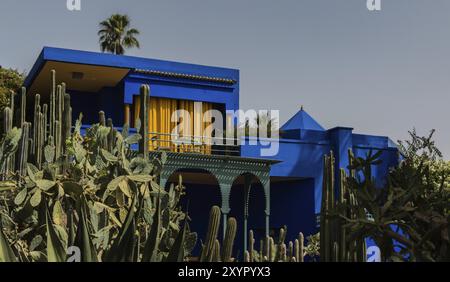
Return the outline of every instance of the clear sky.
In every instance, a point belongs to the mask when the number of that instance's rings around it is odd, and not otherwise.
[[[66,0],[0,0],[0,65],[29,71],[43,45],[95,51],[99,51],[97,34],[98,22],[117,12],[129,14],[133,25],[141,31],[140,41],[142,46],[140,50],[129,50],[127,54],[162,59],[237,68],[241,71],[241,109],[279,109],[282,123],[295,113],[301,105],[327,129],[339,125],[353,127],[357,132],[390,136],[394,141],[408,137],[406,132],[414,127],[423,135],[433,128],[437,130],[436,139],[446,158],[450,159],[450,121],[449,116],[450,92],[450,0],[382,0],[382,12],[368,12],[365,0],[126,0],[81,0],[81,12],[71,12],[66,9]]]

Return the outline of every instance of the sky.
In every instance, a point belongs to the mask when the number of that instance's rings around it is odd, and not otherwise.
[[[302,107],[326,128],[341,126],[351,127],[358,133],[389,136],[394,141],[408,139],[408,131],[414,128],[423,135],[436,128],[435,140],[446,159],[450,159],[450,122],[448,110],[450,105],[450,0],[381,0],[382,11],[371,12],[366,8],[366,0],[129,0],[81,0],[81,11],[66,10],[66,0],[0,0],[0,66],[29,71],[43,46],[99,51],[97,31],[99,22],[114,13],[128,14],[132,20],[132,25],[140,30],[141,49],[128,50],[126,55],[131,55],[200,64],[236,68],[240,70],[240,105],[242,109],[279,109],[282,124]]]

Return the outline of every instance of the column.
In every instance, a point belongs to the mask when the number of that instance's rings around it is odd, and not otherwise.
[[[269,235],[270,227],[270,177],[271,176],[267,175],[265,181],[263,182],[264,184],[264,188],[266,204],[265,213],[266,218],[265,219],[265,232],[267,237]]]
[[[244,237],[243,235],[244,241],[244,249],[243,247],[244,253],[247,249],[248,241],[248,226],[249,206],[249,198],[251,187],[251,178],[252,176],[248,174],[247,173],[244,177],[244,227]]]
[[[231,185],[233,184],[226,182],[221,182],[223,183],[219,183],[220,187],[221,195],[221,209],[223,216],[223,239],[225,238],[227,223],[228,215],[230,211],[229,200],[229,198],[231,190]],[[218,179],[220,179],[219,176]]]

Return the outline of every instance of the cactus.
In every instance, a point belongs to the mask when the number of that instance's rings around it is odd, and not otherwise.
[[[268,261],[270,258],[270,237],[268,236],[266,236],[264,240],[264,257],[265,257],[264,261]]]
[[[71,99],[70,95],[66,93],[64,96],[63,119],[63,132],[62,130],[63,135],[62,139],[63,141],[64,153],[66,150],[66,142],[65,142],[71,135],[72,122],[71,107],[70,103]]]
[[[235,218],[229,218],[227,222],[226,234],[225,234],[223,251],[222,256],[222,261],[225,262],[231,262],[232,260],[232,254],[233,246],[236,234],[237,227],[237,223]]]
[[[258,252],[260,262],[262,262],[264,257],[264,241],[262,238],[260,241],[260,245],[259,248],[260,246],[259,254]]]
[[[330,261],[331,257],[331,250],[332,246],[331,241],[331,234],[332,234],[330,221],[329,217],[331,198],[330,194],[333,194],[334,184],[334,179],[332,176],[334,173],[333,165],[334,161],[332,153],[331,152],[330,156],[324,156],[323,164],[323,178],[322,201],[320,221],[320,247],[321,255],[320,257],[322,261]]]
[[[289,241],[287,252],[287,255],[289,259],[293,259],[292,258],[294,255],[294,243],[291,241]]]
[[[279,245],[280,253],[280,257],[278,261],[280,262],[284,262],[287,261],[287,252],[286,245],[285,243],[281,243],[283,244]]]
[[[47,119],[48,113],[48,105],[46,104],[44,104],[42,109],[43,119],[43,138],[44,144],[47,141],[48,137],[48,117]]]
[[[114,141],[115,143],[115,140],[116,130],[114,129],[113,122],[111,118],[108,118],[107,121],[107,127],[110,129],[107,137],[108,141],[107,139],[108,146],[108,150],[112,151],[115,146]]]
[[[214,243],[212,255],[212,257],[211,261],[218,262],[220,262],[221,257],[220,256],[220,242],[216,239]]]
[[[37,112],[34,114],[38,117],[36,117],[36,121],[37,125],[35,126],[36,130],[35,135],[35,164],[40,170],[42,161],[43,143],[43,126],[44,128],[43,121],[43,115],[40,111],[40,106],[37,107]]]
[[[250,230],[249,233],[249,256],[250,262],[253,262],[254,260],[254,246],[255,242],[253,230]]]
[[[27,92],[26,94],[26,89],[27,88],[23,87],[21,89],[21,100],[20,117],[20,126],[23,126],[26,121],[26,98]]]
[[[105,112],[103,111],[99,111],[99,124],[102,126],[106,126],[106,119]]]
[[[365,248],[365,238],[360,238],[352,242],[348,243],[346,237],[347,231],[342,219],[343,217],[355,219],[358,215],[354,212],[352,208],[343,208],[349,203],[350,207],[357,205],[354,195],[350,193],[346,187],[347,185],[346,180],[348,176],[344,169],[339,169],[339,186],[335,188],[335,172],[333,151],[328,155],[324,156],[324,165],[323,182],[320,224],[320,257],[321,261],[355,261],[362,262],[366,260]],[[351,161],[353,158],[352,150],[349,150],[350,167],[352,166]],[[350,170],[351,177],[355,177],[355,172]]]
[[[3,120],[4,122],[3,127],[5,134],[7,134],[11,132],[12,128],[12,124],[13,122],[12,117],[12,113],[11,108],[7,107],[5,107],[3,111]],[[11,162],[9,157],[5,160],[4,171],[2,171],[3,175],[4,175],[8,174],[11,170]]]
[[[296,254],[296,260],[299,262],[304,262],[304,254],[305,256],[304,247],[304,237],[303,233],[300,232],[299,234],[298,243],[298,254]]]
[[[142,154],[144,159],[148,159],[148,154],[149,138],[148,131],[149,127],[148,118],[148,108],[147,110],[148,105],[147,101],[148,101],[150,93],[150,90],[148,85],[142,85],[140,89],[140,102],[141,100],[140,117],[141,124],[140,131],[141,139],[139,143],[139,150],[140,154]]]
[[[15,111],[15,93],[12,92],[10,95],[9,102],[9,107],[11,111],[11,119],[12,125],[14,124],[13,115],[14,117]]]
[[[214,245],[218,235],[220,223],[221,211],[219,207],[214,205],[211,209],[210,213],[209,222],[207,233],[207,237],[204,245],[202,251],[200,260],[203,261],[212,261],[213,257],[213,251]]]
[[[49,119],[49,128],[50,136],[55,136],[55,130],[54,125],[55,127],[56,113],[56,72],[55,70],[51,70],[51,85],[50,100],[49,104],[50,108]]]
[[[269,237],[269,246],[268,251],[269,249],[268,258],[270,262],[274,262],[275,260],[276,251],[276,247],[274,241],[275,240],[271,237]]]
[[[63,104],[63,96],[62,87],[61,85],[57,85],[56,92],[56,99],[55,110],[56,120],[60,122],[60,127],[61,125],[62,118],[63,112],[63,108],[62,110]]]
[[[248,251],[245,251],[244,254],[244,262],[251,262],[250,259],[250,255]]]
[[[148,176],[148,167],[160,166],[161,161],[147,160],[142,166],[147,168],[145,173],[130,168],[132,163],[138,160],[128,145],[132,145],[113,129],[112,120],[108,119],[108,134],[96,134],[100,127],[96,125],[89,129],[86,138],[80,134],[81,119],[75,124],[76,133],[72,134],[72,109],[70,105],[70,97],[64,83],[56,87],[55,71],[52,71],[50,100],[48,104],[42,103],[40,94],[35,95],[32,123],[26,122],[26,88],[21,88],[20,105],[14,112],[14,96],[10,100],[10,107],[6,107],[3,112],[2,134],[4,138],[0,142],[0,170],[2,183],[1,192],[7,191],[1,205],[5,204],[8,219],[13,222],[14,231],[4,225],[6,241],[11,243],[12,254],[20,261],[53,260],[62,261],[66,256],[59,234],[68,233],[69,242],[83,247],[82,261],[94,261],[111,257],[111,247],[116,240],[125,248],[113,255],[119,260],[141,261],[143,256],[143,250],[138,245],[154,245],[154,260],[160,261],[164,259],[169,251],[183,261],[192,250],[197,239],[196,234],[189,231],[186,214],[180,210],[179,201],[184,192],[181,180],[173,191],[171,200],[164,200],[161,209],[161,226],[153,225],[152,221],[154,210],[151,205],[156,195],[149,193],[150,180],[157,175]],[[208,257],[209,261],[221,261],[220,243],[217,239],[218,225],[210,230],[213,235],[208,246],[212,247]],[[230,262],[236,230],[236,220],[230,217],[224,253]],[[118,193],[122,196],[127,208],[133,198],[135,204],[131,209],[119,211],[125,213],[125,221],[119,221]],[[31,238],[47,236],[45,246],[28,246],[29,242],[37,242]],[[107,186],[109,191],[120,191],[105,195],[103,200],[99,200],[98,192]],[[153,242],[148,242],[150,226],[155,227],[157,236]],[[26,231],[31,240],[22,240],[16,235]],[[27,225],[17,224],[25,218],[38,224]],[[115,182],[105,175],[120,179],[126,179],[126,184]],[[108,207],[100,211],[93,205],[100,202]],[[106,140],[106,152],[99,149],[99,145]],[[84,205],[87,212],[83,215],[78,208]],[[77,238],[74,234],[74,224],[78,226]],[[4,254],[0,249],[0,261],[5,260]],[[183,231],[179,228],[182,221],[186,222]],[[78,207],[75,216],[71,211],[72,207]],[[84,183],[90,183],[90,187],[85,190]],[[128,126],[124,126],[124,136],[128,131]],[[41,232],[44,224],[47,228],[47,232]],[[157,184],[152,183],[150,188],[155,189]],[[102,126],[106,123],[103,112]],[[175,238],[181,238],[175,246]],[[101,165],[109,161],[109,166]],[[66,214],[70,220],[65,222]],[[163,200],[169,195],[162,195]],[[15,118],[12,113],[19,114]],[[19,128],[12,127],[15,123]],[[155,167],[155,171],[162,169]]]
[[[19,156],[19,172],[21,176],[25,176],[27,163],[28,163],[29,147],[29,138],[30,124],[26,122],[22,124],[22,135],[20,143]]]
[[[62,140],[60,123],[57,119],[54,124],[55,134],[54,138],[55,142],[55,159],[58,160],[60,159],[62,152],[61,150]]]
[[[36,94],[35,97],[34,103],[33,120],[33,140],[37,140],[37,125],[38,113],[37,115],[38,109],[39,104],[40,106],[40,94]],[[36,151],[35,145],[32,149],[32,154],[35,155],[35,149]]]

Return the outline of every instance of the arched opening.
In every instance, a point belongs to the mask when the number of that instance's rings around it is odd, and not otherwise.
[[[181,169],[173,173],[168,180],[165,188],[170,187],[171,183],[178,183],[178,178],[181,174],[183,184],[186,188],[186,195],[181,200],[181,206],[184,211],[188,210],[189,216],[192,220],[189,224],[192,232],[197,232],[198,236],[198,240],[195,248],[193,252],[193,256],[199,256],[201,249],[200,240],[205,240],[209,219],[209,212],[212,206],[216,205],[221,207],[221,196],[219,184],[215,176],[211,173],[205,170],[195,169]],[[219,230],[219,237],[222,233]]]
[[[266,205],[264,188],[260,180],[254,175],[250,173],[245,173],[235,179],[230,194],[230,211],[229,216],[236,218],[238,226],[234,248],[234,254],[242,261],[245,244],[245,218],[246,214],[245,207],[246,202],[248,203],[247,232],[253,230],[255,237],[255,247],[259,248],[260,239],[264,238],[265,234],[265,211]],[[246,187],[246,183],[249,183],[249,191]]]

